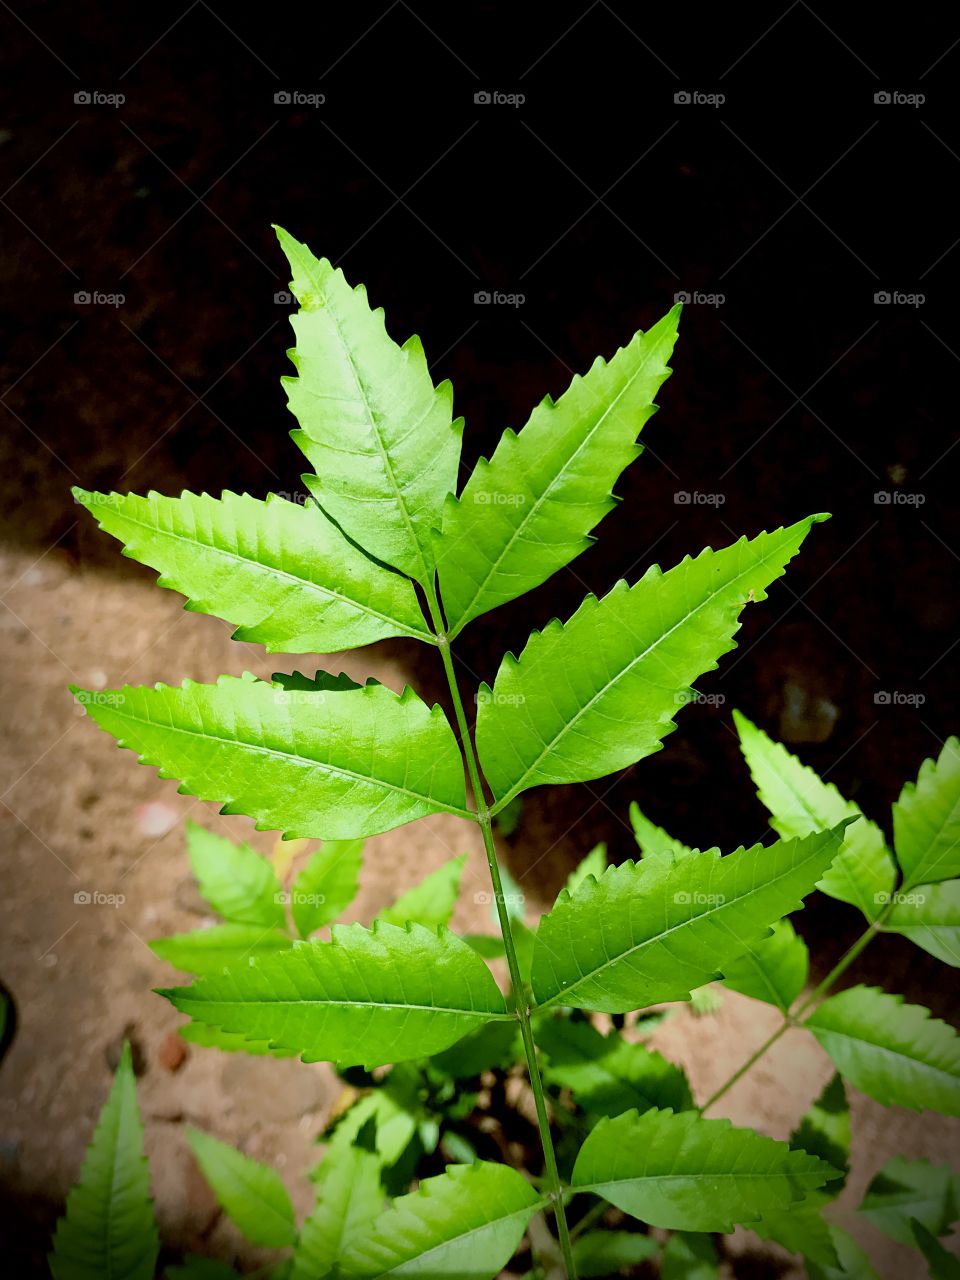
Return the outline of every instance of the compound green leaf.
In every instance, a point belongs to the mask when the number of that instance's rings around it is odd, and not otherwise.
[[[304,938],[339,917],[356,896],[364,844],[363,840],[326,841],[320,849],[313,853],[294,883],[290,898],[292,916],[300,936]]]
[[[639,333],[607,363],[599,357],[584,377],[577,376],[557,402],[546,396],[519,434],[507,429],[489,461],[481,457],[460,495],[447,497],[438,549],[440,581],[450,636],[454,636],[472,619],[536,587],[591,545],[590,531],[616,503],[610,492],[621,472],[642,452],[636,436],[655,411],[654,396],[671,371],[666,367],[676,340],[680,307],[676,307],[646,333]]]
[[[299,692],[294,703],[287,691],[252,677],[221,677],[214,686],[185,681],[182,688],[130,686],[111,692],[72,690],[95,721],[164,776],[182,779],[181,792],[226,803],[220,812],[255,817],[258,829],[280,829],[289,837],[347,839],[379,833],[433,812],[444,811],[465,815],[465,788],[461,758],[450,726],[439,707],[428,708],[408,686],[401,696],[376,683],[348,691]]]
[[[273,1047],[268,1042],[251,1040],[239,1033],[229,1033],[213,1026],[198,1022],[190,1022],[178,1028],[178,1033],[185,1041],[203,1048],[211,1048],[227,1052],[242,1052],[252,1056],[270,1056],[278,1058],[293,1057],[297,1056],[295,1051]]]
[[[933,1165],[925,1160],[909,1160],[897,1155],[886,1163],[870,1182],[859,1211],[878,1229],[899,1242],[911,1246],[915,1243],[912,1220],[917,1220],[935,1236],[947,1235],[960,1214],[960,1176],[949,1167]]]
[[[55,1280],[153,1280],[159,1248],[159,1239],[151,1205],[149,1172],[144,1154],[143,1127],[137,1101],[130,1045],[125,1043],[112,1087],[85,1157],[78,1181],[68,1196],[65,1215],[58,1222],[48,1261]]]
[[[577,1276],[585,1280],[589,1277],[609,1277],[618,1275],[626,1268],[634,1268],[656,1256],[657,1244],[651,1236],[624,1231],[598,1230],[586,1232],[576,1238],[573,1245],[573,1253]]]
[[[960,878],[932,884],[923,884],[906,891],[898,891],[894,896],[892,909],[882,925],[884,930],[901,934],[943,962],[953,967],[960,967]]]
[[[334,925],[332,942],[296,942],[290,950],[254,957],[242,966],[200,979],[192,986],[163,992],[179,1010],[202,1022],[300,1053],[305,1061],[328,1060],[339,1064],[369,1067],[436,1054],[488,1020],[508,1018],[504,998],[483,961],[469,946],[445,930],[435,932],[414,924],[405,929],[379,923],[370,931],[359,925]]]
[[[625,1040],[616,1031],[604,1036],[588,1022],[575,1022],[565,1018],[551,1018],[538,1023],[536,1035],[538,1046],[548,1059],[543,1071],[548,1083],[569,1089],[576,1104],[592,1114],[615,1116],[632,1109],[644,1112],[652,1107],[680,1111],[692,1107],[692,1098],[684,1070],[642,1044]]]
[[[808,976],[809,956],[807,946],[796,933],[790,921],[785,919],[776,923],[771,934],[752,943],[738,956],[723,965],[725,986],[742,994],[775,1006],[786,1013],[803,988]]]
[[[636,842],[643,857],[651,857],[666,856],[674,858],[694,852],[691,848],[674,838],[644,815],[635,801],[630,803],[629,814]]]
[[[580,862],[574,870],[568,875],[565,886],[572,895],[588,875],[598,879],[603,873],[608,865],[607,848],[606,843],[602,842],[596,845]]]
[[[184,492],[180,497],[88,493],[75,487],[74,498],[89,509],[103,529],[124,543],[124,554],[159,571],[159,584],[182,593],[190,610],[221,617],[237,627],[235,640],[263,644],[268,652],[327,653],[361,646],[387,637],[405,635],[433,644],[409,580],[368,558],[313,504],[302,506],[272,494],[265,503],[246,494],[224,493],[221,498]]]
[[[937,882],[960,876],[960,741],[954,737],[946,741],[937,761],[927,759],[921,767],[916,783],[907,782],[893,809],[895,850],[904,876],[903,890],[908,890],[919,884]]]
[[[254,955],[288,949],[292,946],[292,939],[285,933],[255,925],[224,924],[181,934],[152,940],[149,944],[154,953],[181,971],[200,975],[220,972],[225,968],[241,965]]]
[[[864,1250],[849,1233],[831,1224],[828,1228],[833,1246],[837,1254],[838,1265],[822,1265],[809,1258],[807,1260],[807,1273],[810,1280],[878,1280],[877,1274]]]
[[[217,913],[230,923],[260,926],[265,929],[284,928],[285,922],[281,885],[269,861],[247,844],[237,844],[188,820],[186,826],[188,856],[201,893]]]
[[[364,287],[350,288],[340,271],[278,227],[277,234],[293,273],[291,288],[301,307],[292,319],[297,349],[288,352],[299,376],[283,378],[291,411],[300,425],[293,437],[317,473],[304,478],[321,508],[352,540],[374,556],[422,582],[433,581],[434,531],[440,529],[444,500],[456,487],[463,422],[452,420],[452,391],[449,382],[433,386],[419,338],[411,337],[401,348],[387,335],[382,309],[370,309]]]
[[[822,1185],[834,1171],[824,1162],[749,1130],[735,1129],[727,1120],[705,1120],[697,1112],[648,1111],[644,1116],[632,1111],[611,1119],[602,1118],[581,1147],[572,1175],[572,1187],[602,1196],[623,1211],[653,1226],[696,1232],[730,1232],[736,1224],[754,1224],[769,1214],[786,1209]]]
[[[663,1247],[660,1270],[661,1280],[716,1280],[719,1275],[719,1259],[716,1248],[710,1235],[684,1232],[673,1232]]]
[[[889,902],[895,881],[894,864],[881,830],[863,815],[858,805],[842,797],[833,784],[823,782],[817,774],[735,710],[734,717],[743,753],[757,788],[758,797],[771,814],[771,824],[781,837],[801,836],[833,826],[844,818],[859,819],[848,828],[840,854],[818,887],[828,895],[860,908],[868,920],[874,920]]]
[[[381,1160],[377,1156],[357,1146],[332,1145],[313,1176],[317,1190],[316,1206],[302,1225],[295,1247],[289,1280],[320,1280],[336,1276],[345,1253],[351,1244],[371,1231],[384,1206],[384,1194],[380,1179]]]
[[[296,1233],[293,1207],[282,1180],[273,1168],[244,1155],[233,1147],[196,1128],[187,1127],[186,1135],[194,1155],[207,1181],[224,1210],[248,1239],[254,1243],[269,1247],[281,1247],[295,1243]]]
[[[420,1280],[449,1280],[453,1276],[467,1280],[493,1280],[513,1255],[531,1216],[543,1203],[528,1182],[518,1173],[505,1165],[477,1162],[472,1165],[449,1165],[444,1174],[422,1180],[418,1190],[394,1201],[363,1239],[357,1239],[344,1256],[342,1273],[351,1280],[372,1280],[390,1276],[416,1277]]]
[[[378,914],[378,919],[390,924],[402,926],[410,921],[432,928],[448,924],[456,904],[467,855],[462,855],[447,862],[433,872]]]
[[[925,1007],[904,1003],[902,998],[871,987],[858,986],[826,999],[805,1022],[848,1082],[886,1106],[898,1105],[917,1111],[926,1109],[960,1117],[960,1038],[951,1026],[933,1018]]]
[[[573,897],[563,890],[553,911],[541,920],[536,940],[532,973],[533,994],[540,1006],[559,1004],[615,1013],[688,998],[690,992],[720,976],[726,963],[769,930],[783,915],[797,908],[823,873],[839,846],[843,828],[765,847],[759,845],[721,857],[711,852],[692,854],[673,863],[662,857],[611,867],[598,882],[588,878]]]
[[[743,540],[720,551],[707,550],[664,573],[655,564],[632,588],[621,580],[601,601],[590,594],[566,625],[554,620],[541,632],[533,632],[519,659],[507,653],[492,689],[481,685],[477,719],[477,744],[485,774],[500,808],[531,785],[588,781],[619,770],[660,749],[662,738],[676,727],[672,717],[689,697],[691,681],[716,667],[720,657],[733,648],[741,611],[749,601],[766,599],[766,588],[781,575],[818,516],[784,529]]]

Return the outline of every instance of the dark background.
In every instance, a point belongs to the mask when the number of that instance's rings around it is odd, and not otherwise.
[[[437,379],[451,377],[466,422],[465,463],[492,449],[504,426],[521,427],[531,406],[664,313],[679,290],[723,295],[722,305],[690,304],[661,411],[643,432],[648,451],[618,485],[624,504],[602,524],[600,544],[532,596],[470,626],[461,645],[464,665],[491,680],[505,647],[520,648],[529,630],[625,575],[819,511],[832,511],[763,608],[748,611],[740,649],[700,686],[715,702],[688,709],[662,752],[616,780],[532,795],[509,856],[515,875],[534,872],[555,889],[576,851],[606,837],[616,858],[632,851],[623,823],[631,797],[686,841],[730,847],[759,838],[766,827],[731,734],[729,710],[739,705],[884,822],[901,784],[956,726],[957,540],[953,504],[960,363],[956,300],[960,131],[955,101],[960,18],[936,5],[879,15],[875,6],[560,5],[411,3],[251,6],[207,4],[0,3],[6,61],[3,142],[2,538],[122,573],[143,573],[78,517],[67,488],[302,490],[280,376],[288,371],[287,274],[269,224],[278,221],[365,284],[398,340],[420,333]],[[523,293],[522,307],[475,305],[475,291]],[[81,290],[124,294],[122,306],[75,303]],[[875,304],[877,291],[925,295],[921,306]],[[276,93],[325,94],[322,106],[275,103]],[[475,103],[478,91],[525,95],[522,105]],[[720,106],[674,101],[680,91],[726,95]],[[924,94],[922,105],[875,102],[877,92]],[[122,106],[73,101],[93,92],[126,95]],[[678,491],[721,496],[723,504],[677,503]],[[443,697],[432,667],[419,677],[427,696]],[[831,903],[817,907],[831,936]],[[910,499],[878,505],[878,491]]]

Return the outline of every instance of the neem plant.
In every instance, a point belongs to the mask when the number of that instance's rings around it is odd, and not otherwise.
[[[744,604],[764,599],[818,517],[686,560],[665,574],[655,565],[633,586],[621,581],[601,600],[589,595],[565,625],[553,620],[478,690],[475,739],[467,721],[450,646],[465,625],[534,587],[585,549],[654,404],[676,336],[677,310],[573,383],[558,401],[544,400],[519,435],[509,431],[456,495],[462,424],[452,418],[450,385],[432,386],[419,339],[397,347],[361,290],[282,231],[294,278],[297,376],[286,381],[313,504],[237,497],[76,494],[132,556],[159,570],[161,583],[185,594],[189,608],[221,615],[270,652],[326,653],[402,635],[436,648],[448,681],[456,727],[415,695],[323,672],[264,680],[224,676],[216,683],[75,693],[95,721],[185,791],[292,837],[351,842],[438,811],[478,825],[486,852],[510,980],[509,1004],[478,950],[440,925],[334,926],[331,941],[285,938],[279,927],[191,985],[164,993],[214,1042],[368,1069],[423,1060],[504,1025],[520,1036],[542,1147],[542,1168],[532,1182],[503,1162],[454,1165],[378,1214],[358,1245],[326,1269],[347,1276],[493,1277],[510,1260],[534,1215],[552,1210],[565,1274],[577,1274],[565,1209],[571,1195],[589,1194],[652,1226],[703,1234],[781,1219],[839,1175],[821,1156],[654,1101],[598,1121],[575,1154],[560,1146],[566,1176],[561,1179],[535,1037],[572,1009],[615,1015],[680,1000],[739,960],[830,873],[860,856],[844,840],[846,813],[831,828],[720,856],[718,851],[623,864],[564,893],[530,940],[512,920],[494,845],[491,822],[531,786],[588,781],[627,766],[658,749],[691,685],[731,648]],[[956,1112],[957,1049],[953,1033],[894,1002],[900,1049],[865,1074],[896,1074],[917,1102]],[[843,1041],[859,1011],[838,1009],[833,1039]]]

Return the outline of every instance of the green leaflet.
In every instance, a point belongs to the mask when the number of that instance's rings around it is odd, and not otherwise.
[[[605,1037],[588,1022],[574,1022],[566,1018],[549,1018],[538,1023],[536,1036],[538,1046],[549,1060],[543,1071],[545,1080],[549,1083],[570,1089],[575,1103],[591,1114],[614,1116],[632,1109],[644,1112],[652,1107],[680,1111],[692,1107],[692,1098],[684,1070],[645,1045],[625,1040],[615,1031]]]
[[[913,1220],[918,1221],[935,1236],[947,1235],[960,1214],[960,1176],[948,1167],[932,1165],[926,1160],[911,1161],[897,1155],[886,1163],[870,1182],[859,1211],[878,1229],[899,1242],[910,1246],[914,1244]]]
[[[656,1256],[657,1244],[651,1236],[624,1231],[598,1230],[585,1232],[574,1241],[573,1254],[578,1277],[585,1280],[589,1277],[609,1277],[620,1274],[624,1268],[637,1266]]]
[[[198,1022],[189,1022],[178,1028],[178,1034],[187,1042],[205,1048],[212,1048],[227,1052],[242,1052],[252,1056],[269,1056],[280,1058],[297,1056],[295,1051],[271,1046],[268,1042],[250,1040],[240,1033],[229,1033],[212,1026]]]
[[[125,1044],[109,1096],[101,1114],[78,1179],[68,1197],[65,1214],[58,1222],[48,1263],[55,1280],[152,1280],[159,1250],[159,1239],[151,1205],[149,1175],[143,1147],[143,1128],[136,1096],[136,1086],[129,1044]]]
[[[342,1272],[345,1280],[370,1280],[393,1275],[429,1280],[448,1280],[455,1275],[470,1280],[493,1280],[513,1255],[531,1216],[544,1203],[521,1175],[507,1166],[479,1162],[472,1165],[450,1165],[444,1174],[422,1180],[419,1190],[394,1201],[363,1239],[357,1239],[344,1256]]]
[[[457,901],[463,869],[468,857],[464,854],[447,862],[426,877],[378,914],[378,920],[403,927],[409,920],[431,928],[448,924]]]
[[[294,1243],[296,1236],[293,1206],[280,1176],[273,1168],[244,1155],[231,1146],[193,1127],[187,1127],[186,1135],[196,1160],[221,1206],[248,1239],[257,1244],[269,1247],[280,1247]]]
[[[255,925],[225,924],[152,940],[149,944],[154,953],[179,970],[195,974],[219,973],[225,968],[244,964],[250,956],[288,949],[292,946],[292,939],[285,933]]]
[[[876,988],[858,986],[826,999],[805,1022],[846,1080],[884,1105],[897,1105],[917,1111],[928,1109],[960,1117],[960,1039],[952,1027],[931,1017],[927,1008],[904,1003],[902,997],[888,994]]]
[[[719,1258],[711,1236],[704,1234],[673,1232],[663,1248],[660,1272],[661,1280],[715,1280],[719,1275]]]
[[[718,659],[732,648],[744,604],[766,598],[766,588],[782,574],[814,522],[826,517],[813,516],[790,527],[741,541],[720,551],[706,550],[664,573],[654,564],[634,587],[621,580],[601,601],[590,594],[566,625],[554,620],[541,632],[533,632],[519,658],[506,654],[492,690],[482,684],[478,698],[477,745],[483,769],[500,809],[519,792],[538,784],[588,781],[622,769],[659,749],[662,738],[675,727],[673,717],[689,696],[691,681],[716,667]]]
[[[613,1014],[689,997],[690,992],[708,982],[783,915],[797,908],[823,873],[839,846],[843,828],[765,848],[759,845],[721,857],[712,853],[695,853],[674,863],[660,857],[610,868],[599,881],[588,879],[572,897],[563,890],[553,911],[542,919],[537,935],[532,972],[533,993],[540,1007],[559,1003]]]
[[[916,1245],[923,1255],[927,1263],[931,1280],[960,1280],[960,1260],[943,1246],[921,1222],[915,1220],[912,1225]]]
[[[828,1229],[840,1266],[823,1266],[807,1258],[807,1271],[809,1280],[878,1280],[877,1274],[873,1268],[867,1255],[858,1243],[845,1231],[831,1224]]]
[[[605,843],[601,842],[594,847],[568,876],[564,887],[572,895],[588,876],[599,878],[608,866],[607,847]]]
[[[651,1111],[643,1115],[631,1111],[613,1119],[602,1119],[585,1140],[573,1169],[572,1186],[604,1197],[623,1211],[653,1226],[696,1232],[729,1232],[737,1224],[754,1224],[768,1213],[783,1210],[823,1184],[834,1171],[820,1160],[749,1130],[735,1129],[727,1120],[705,1120],[695,1112]]]
[[[357,1100],[337,1122],[330,1140],[330,1151],[335,1147],[350,1149],[365,1125],[373,1119],[375,1131],[375,1151],[384,1167],[393,1166],[401,1157],[416,1133],[423,1112],[415,1090],[411,1090],[405,1080],[396,1081],[392,1071],[382,1086],[374,1089]],[[326,1156],[324,1161],[311,1176],[319,1176],[326,1162]]]
[[[835,1267],[839,1260],[829,1225],[822,1214],[822,1207],[828,1203],[831,1198],[820,1191],[813,1191],[802,1204],[767,1214],[761,1222],[751,1224],[751,1229],[763,1239],[774,1241],[793,1254],[800,1254],[807,1260],[826,1267]]]
[[[936,762],[927,759],[921,767],[916,783],[907,783],[893,809],[895,851],[904,875],[904,891],[920,884],[941,881],[960,876],[960,742],[956,737],[947,739]]]
[[[411,582],[365,556],[315,505],[302,506],[271,494],[265,503],[248,495],[225,492],[221,498],[185,492],[176,499],[152,492],[146,496],[90,493],[74,487],[74,498],[93,513],[101,528],[124,543],[124,554],[159,571],[159,585],[176,590],[187,598],[186,609],[222,617],[237,627],[233,639],[264,644],[268,652],[327,653],[361,646],[386,637],[406,635],[434,644],[433,636],[426,627]]]
[[[773,741],[739,712],[735,711],[734,718],[744,755],[757,789],[758,797],[771,814],[771,824],[781,837],[801,836],[832,826],[844,818],[853,817],[859,819],[848,828],[840,854],[818,887],[828,895],[860,908],[869,921],[874,921],[889,901],[895,882],[895,867],[882,833],[878,827],[863,815],[858,805],[843,798],[832,784],[824,783],[814,771],[801,763],[780,744]]]
[[[643,814],[636,802],[630,802],[629,814],[636,842],[643,857],[667,856],[674,858],[694,852],[694,850],[668,834],[665,830],[655,824]]]
[[[408,686],[399,697],[380,684],[336,692],[290,692],[254,678],[222,676],[214,686],[185,681],[182,688],[134,686],[108,692],[72,690],[92,718],[122,745],[137,752],[142,763],[158,766],[161,776],[182,779],[181,792],[225,803],[222,812],[255,817],[259,829],[280,829],[289,837],[350,838],[375,834],[433,812],[444,811],[466,816],[463,769],[455,738],[439,706],[429,709]]]
[[[265,929],[285,927],[281,885],[269,861],[247,844],[237,844],[188,820],[186,826],[187,847],[190,864],[202,895],[223,919],[234,924],[257,925]]]
[[[384,1205],[384,1194],[380,1181],[380,1161],[377,1156],[356,1146],[335,1145],[330,1148],[313,1176],[317,1187],[316,1205],[303,1224],[294,1251],[290,1280],[316,1280],[336,1274],[347,1248],[371,1230]]]
[[[463,422],[452,422],[452,389],[448,381],[434,389],[419,338],[412,337],[400,348],[386,332],[382,310],[371,311],[362,285],[351,289],[341,273],[278,227],[278,238],[294,274],[290,286],[301,307],[292,320],[297,346],[289,354],[299,376],[283,378],[290,408],[301,428],[292,435],[317,473],[304,478],[321,508],[353,541],[374,556],[424,583],[432,581],[434,561],[433,535],[440,526],[444,500],[456,487]]]
[[[808,976],[809,958],[807,946],[796,933],[790,921],[785,919],[776,923],[771,934],[752,943],[739,955],[724,964],[723,969],[725,986],[742,994],[769,1003],[786,1013],[803,988]]]
[[[837,1196],[842,1188],[849,1166],[852,1133],[849,1106],[843,1081],[839,1074],[835,1074],[803,1118],[789,1140],[791,1147],[805,1151],[822,1159],[839,1171],[838,1181],[831,1183],[830,1193]]]
[[[328,1060],[342,1065],[374,1066],[427,1056],[447,1048],[470,1031],[495,1018],[508,1018],[504,999],[484,962],[469,946],[445,930],[434,932],[415,924],[406,929],[378,923],[371,932],[359,925],[334,926],[332,942],[298,942],[288,951],[254,957],[243,966],[201,979],[192,986],[163,992],[179,1010],[204,1023],[299,1053],[305,1061]]]
[[[296,879],[290,897],[292,916],[300,936],[304,938],[339,917],[356,896],[364,844],[362,840],[326,841],[311,857]]]
[[[943,962],[953,967],[960,967],[960,878],[933,884],[923,884],[907,891],[899,891],[894,896],[894,904],[883,924],[883,930],[901,934]]]
[[[675,307],[645,334],[640,332],[608,362],[598,357],[585,377],[575,376],[568,390],[555,402],[547,395],[518,435],[508,428],[489,461],[481,457],[458,499],[450,493],[443,514],[443,533],[438,542],[438,568],[449,633],[452,639],[470,620],[533,589],[591,545],[590,531],[616,503],[610,492],[620,474],[643,450],[635,443],[640,430],[655,411],[654,396],[671,371],[666,365],[675,344],[680,308]]]

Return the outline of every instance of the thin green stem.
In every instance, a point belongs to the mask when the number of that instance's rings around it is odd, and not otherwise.
[[[571,1239],[574,1240],[601,1219],[609,1206],[606,1201],[600,1200],[585,1212],[583,1216],[571,1229]]]
[[[847,951],[809,995],[796,1009],[785,1017],[782,1024],[700,1108],[701,1114],[707,1110],[733,1087],[768,1051],[790,1027],[803,1026],[803,1014],[832,988],[837,981],[876,936],[892,907],[890,902]]]
[[[503,889],[493,836],[491,815],[483,788],[482,777],[464,709],[436,592],[432,586],[425,591],[450,692],[476,808],[476,819],[480,828],[488,864],[505,951],[531,1088],[533,1093],[544,1157],[544,1163],[551,1207],[557,1223],[559,1242],[569,1280],[577,1280],[563,1198],[563,1188],[558,1169],[526,995]]]

